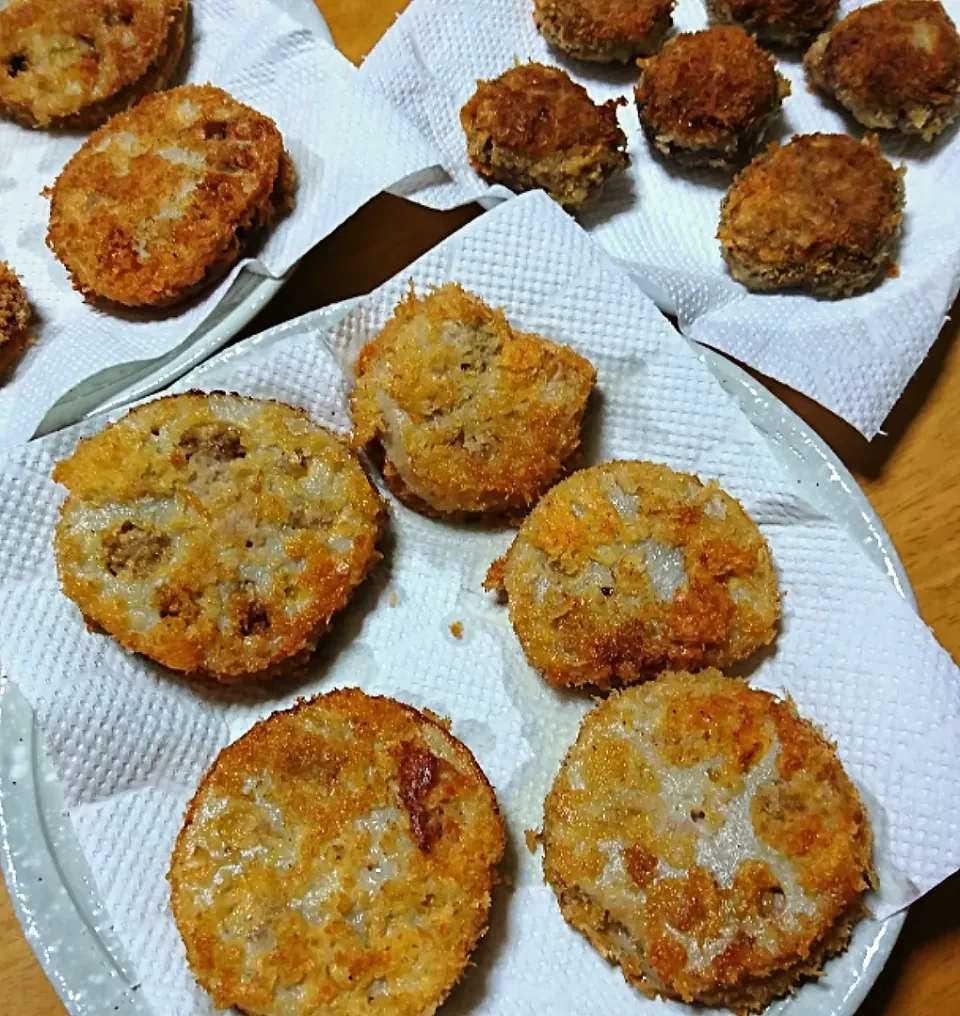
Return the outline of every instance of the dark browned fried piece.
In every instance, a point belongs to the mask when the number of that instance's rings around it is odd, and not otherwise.
[[[10,369],[23,352],[29,340],[28,328],[31,317],[31,312],[25,291],[19,278],[6,262],[0,261],[0,376]]]
[[[604,63],[617,62],[625,63],[639,56],[649,55],[656,51],[672,24],[672,11],[677,0],[534,0],[533,22],[551,45],[581,60]]]
[[[705,4],[712,21],[721,24],[737,24],[744,27],[763,42],[793,47],[805,45],[812,35],[822,30],[835,15],[839,5],[839,0],[705,0]]]

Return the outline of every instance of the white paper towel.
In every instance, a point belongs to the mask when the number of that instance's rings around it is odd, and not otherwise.
[[[62,492],[49,478],[54,461],[70,453],[79,437],[103,427],[101,418],[0,455],[0,492],[6,507],[0,538],[0,662],[34,704],[71,806],[71,817],[106,904],[158,1016],[208,1013],[210,1004],[192,982],[169,910],[164,873],[185,804],[214,753],[260,718],[296,697],[350,684],[449,715],[494,784],[508,820],[513,893],[499,898],[481,965],[443,1011],[524,1016],[661,1012],[633,992],[563,921],[534,859],[523,847],[523,829],[540,826],[543,797],[591,699],[553,691],[527,666],[504,609],[480,588],[488,564],[508,546],[513,534],[440,523],[417,515],[390,499],[390,552],[324,640],[305,679],[260,688],[202,691],[85,629],[78,610],[58,590],[50,541]],[[413,278],[418,288],[455,279],[506,310],[515,325],[573,346],[598,367],[599,397],[586,426],[586,458],[646,457],[720,480],[747,508],[769,539],[785,595],[783,626],[774,650],[756,661],[751,678],[760,686],[792,693],[801,712],[825,727],[870,802],[884,887],[874,909],[880,917],[895,911],[960,866],[960,788],[953,776],[960,749],[960,683],[956,669],[930,633],[847,532],[793,492],[796,485],[688,345],[621,271],[549,200],[538,194],[520,198],[479,219],[365,299],[332,332],[309,331],[247,350],[239,346],[206,365],[176,387],[225,388],[300,404],[331,428],[348,428],[349,364],[358,347],[378,330]],[[795,1012],[825,1013],[822,1000],[833,984],[830,965],[826,979],[802,995]],[[448,631],[454,620],[463,623],[462,641]]]
[[[900,274],[863,295],[832,302],[800,294],[751,294],[727,275],[715,237],[721,197],[729,183],[729,174],[676,170],[653,158],[640,131],[632,93],[637,69],[600,67],[572,60],[549,48],[532,24],[532,0],[415,0],[365,61],[360,74],[395,102],[442,152],[447,178],[420,189],[414,198],[444,208],[482,197],[489,200],[508,195],[502,187],[490,188],[470,169],[458,114],[481,78],[496,77],[516,61],[536,60],[562,66],[600,102],[624,94],[631,100],[618,114],[627,134],[632,165],[627,173],[612,180],[597,206],[580,216],[583,224],[600,244],[634,274],[643,289],[666,311],[677,314],[681,330],[691,338],[723,350],[755,368],[798,389],[847,420],[868,437],[873,437],[937,336],[960,285],[960,207],[954,183],[960,171],[960,141],[956,124],[932,145],[894,138],[882,141],[887,157],[906,164],[906,216],[899,258]],[[784,116],[766,140],[816,131],[861,131],[824,98],[807,92],[799,57],[779,54],[779,70],[792,81],[793,94],[784,102]],[[680,0],[674,16],[678,31],[706,28],[707,16],[700,0]],[[960,0],[943,0],[950,15],[960,23]],[[842,0],[841,15],[862,4],[860,0]]]
[[[194,0],[190,33],[178,82],[212,82],[276,121],[298,172],[295,210],[271,228],[253,266],[261,274],[280,277],[315,244],[372,197],[437,158],[416,131],[372,88],[360,84],[356,69],[332,47],[288,15],[281,0]],[[85,133],[34,131],[0,120],[0,256],[20,274],[36,314],[33,330],[36,341],[16,370],[0,382],[0,445],[26,441],[55,401],[83,379],[116,364],[148,360],[171,351],[191,335],[225,296],[240,264],[200,301],[177,313],[109,313],[92,307],[71,287],[66,271],[45,246],[49,202],[39,192],[53,183],[63,165],[84,140]]]

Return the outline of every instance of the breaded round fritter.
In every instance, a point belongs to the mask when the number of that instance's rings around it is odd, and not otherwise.
[[[798,287],[824,297],[846,297],[870,285],[884,269],[890,270],[902,223],[904,202],[903,169],[895,169],[881,153],[875,135],[867,135],[860,141],[839,133],[796,136],[785,146],[773,144],[736,177],[722,202],[717,236],[731,276],[752,290],[764,291]]]
[[[63,590],[78,606],[91,627],[106,631],[126,648],[144,654],[173,669],[226,682],[270,677],[302,668],[334,613],[345,605],[375,559],[384,505],[345,442],[315,423],[304,411],[279,403],[224,393],[193,392],[145,403],[78,445],[72,456],[58,463],[52,476],[69,490],[54,537],[57,566]]]
[[[655,52],[672,25],[672,12],[677,0],[533,0],[534,7],[533,16],[536,27],[550,44],[574,57],[585,61],[605,63],[616,62],[626,63],[639,56],[646,56]]]
[[[916,134],[929,142],[960,113],[960,35],[941,4],[935,0],[884,0],[854,11],[815,41],[805,56],[804,67],[810,84],[833,96],[865,126]]]
[[[0,11],[0,112],[29,127],[90,129],[104,123],[110,116],[136,103],[142,96],[165,87],[175,71],[183,51],[188,13],[188,0],[13,0]]]
[[[172,907],[193,974],[221,1009],[233,1006],[252,1016],[431,1016],[461,976],[473,947],[485,931],[505,835],[494,792],[470,751],[431,716],[391,699],[369,696],[357,689],[344,689],[314,698],[260,722],[219,754],[190,804],[173,853],[169,875]]]
[[[24,288],[18,276],[6,262],[0,261],[0,376],[10,369],[23,352],[29,340],[29,333],[28,329],[31,318],[31,311]]]
[[[502,184],[518,193],[542,188],[562,206],[573,211],[596,199],[610,175],[629,164],[626,135],[618,124],[617,109],[623,100],[596,105],[582,86],[573,82],[565,71],[535,63],[513,67],[494,80],[480,81],[475,93],[459,113],[471,164],[484,179]]]
[[[874,882],[869,819],[856,789],[844,771],[831,744],[787,702],[712,669],[696,674],[666,672],[656,681],[612,695],[587,715],[544,804],[544,876],[555,892],[565,919],[607,958],[619,964],[627,981],[645,994],[727,1007],[739,1013],[760,1011],[776,997],[790,992],[803,977],[819,975],[825,958],[846,948],[853,924],[865,913],[863,894]]]
[[[779,598],[773,562],[766,541],[739,503],[712,482],[705,486],[695,477],[655,463],[616,461],[577,471],[549,492],[526,518],[507,554],[491,566],[485,586],[507,592],[511,622],[529,661],[555,687],[590,684],[602,687],[645,680],[665,667],[698,668],[733,664],[773,641],[779,616]]]
[[[53,186],[47,244],[70,273],[74,286],[88,298],[130,306],[164,306],[176,303],[217,278],[235,262],[254,235],[293,203],[294,172],[275,122],[210,85],[188,85],[147,97],[133,109],[117,115],[88,138],[63,169]]]
[[[579,443],[581,422],[597,374],[589,362],[574,351],[533,334],[514,332],[501,310],[495,310],[457,284],[448,284],[419,299],[412,289],[379,334],[359,354],[351,400],[355,447],[383,452],[385,481],[396,496],[415,511],[434,516],[521,514],[556,480]]]
[[[640,121],[648,140],[660,153],[687,165],[732,168],[751,152],[780,111],[782,99],[790,94],[790,83],[777,72],[774,60],[742,29],[735,26],[718,26],[703,31],[679,35],[667,42],[656,56],[641,62],[641,77],[635,93]]]
[[[792,47],[804,46],[812,36],[824,29],[836,14],[840,0],[703,0],[713,23],[741,25],[763,42]]]

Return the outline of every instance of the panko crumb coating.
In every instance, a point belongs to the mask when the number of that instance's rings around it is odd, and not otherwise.
[[[410,508],[429,516],[521,515],[559,476],[579,444],[581,423],[596,375],[593,365],[571,349],[535,335],[513,331],[502,310],[492,308],[457,284],[447,284],[420,298],[411,290],[378,335],[363,347],[356,365],[356,382],[350,397],[356,449],[371,447],[383,460],[383,475],[392,492]]]
[[[254,1016],[431,1016],[457,982],[477,941],[485,933],[505,835],[494,792],[468,748],[448,732],[437,717],[395,701],[346,688],[317,697],[265,719],[220,753],[191,801],[173,853],[169,875],[172,908],[192,972],[219,1008],[235,1007]]]
[[[29,341],[29,326],[32,314],[25,290],[18,276],[6,262],[0,261],[0,376],[10,369],[22,354]]]
[[[496,79],[478,82],[477,90],[459,113],[472,167],[488,181],[500,183],[518,193],[541,188],[563,207],[573,211],[595,200],[611,175],[630,163],[626,151],[627,139],[617,120],[617,108],[624,100],[595,104],[584,87],[572,81],[566,72],[534,62],[510,68]]]
[[[752,151],[781,110],[782,99],[790,94],[790,83],[777,72],[775,62],[742,27],[718,26],[706,30],[678,35],[667,42],[656,56],[640,62],[641,76],[635,95],[641,124],[651,145],[664,155],[686,165],[732,169]]]
[[[188,12],[188,0],[13,0],[0,11],[0,113],[28,127],[90,129],[101,125],[112,115],[135,104],[144,95],[164,88],[176,70],[184,47]]]
[[[266,678],[302,669],[335,612],[344,607],[378,555],[375,547],[383,517],[383,504],[347,443],[314,422],[304,411],[283,404],[225,393],[190,392],[144,404],[79,444],[71,456],[57,464],[52,477],[69,491],[56,529],[55,550],[61,586],[94,629],[105,631],[126,648],[145,655],[174,670],[227,682]]]
[[[733,664],[774,640],[780,612],[776,576],[768,544],[740,504],[712,482],[706,485],[695,477],[652,462],[613,461],[578,471],[549,491],[524,521],[508,553],[490,567],[485,587],[506,592],[511,622],[530,664],[554,687],[585,685],[604,687],[647,680],[665,667],[695,669]]]
[[[573,57],[589,62],[610,63],[627,63],[637,57],[650,55],[657,50],[672,25],[672,12],[677,0],[533,0],[533,16],[536,27],[551,45]]]
[[[761,42],[788,47],[801,47],[807,44],[813,35],[823,30],[835,16],[839,5],[839,0],[704,0],[711,22],[719,24],[737,24],[745,28]]]
[[[546,800],[543,833],[545,879],[555,891],[563,915],[604,957],[619,964],[626,980],[646,995],[727,1007],[737,1013],[760,1012],[775,998],[790,993],[803,978],[820,976],[825,959],[846,948],[853,925],[865,913],[864,892],[874,884],[869,818],[856,789],[844,771],[831,744],[787,702],[712,669],[696,674],[666,672],[654,682],[611,695],[587,715]]]
[[[954,120],[960,110],[960,37],[954,24],[940,3],[929,0],[887,0],[857,9],[816,40],[805,55],[804,66],[810,84],[837,99],[861,123],[869,128],[893,130],[918,135],[929,142]]]
[[[731,276],[752,290],[766,291],[797,287],[826,298],[846,297],[869,286],[881,272],[894,270],[894,253],[902,225],[904,199],[903,168],[897,169],[881,154],[876,135],[867,135],[860,141],[839,133],[795,136],[787,145],[772,144],[737,176],[721,203],[718,237]]]
[[[69,272],[74,286],[88,298],[132,307],[172,305],[210,284],[236,261],[244,249],[278,214],[292,207],[295,174],[275,122],[210,85],[187,85],[144,98],[134,109],[118,114],[89,138],[67,163],[52,188],[47,244]]]

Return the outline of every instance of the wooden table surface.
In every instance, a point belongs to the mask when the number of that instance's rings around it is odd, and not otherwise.
[[[960,348],[958,321],[948,323],[929,357],[913,379],[885,425],[886,435],[869,443],[827,411],[766,378],[764,382],[823,436],[857,477],[888,530],[907,568],[923,617],[955,660],[960,658]],[[247,335],[327,303],[367,292],[480,213],[475,207],[448,213],[431,212],[385,195],[371,202],[308,255],[287,287],[247,330]],[[861,1016],[957,1016],[960,1012],[960,875],[930,893],[912,908],[890,961],[860,1011]],[[65,1011],[26,945],[4,890],[0,889],[0,997],[8,1000],[0,1009],[18,1016],[63,1016]],[[404,0],[317,0],[341,51],[358,63],[405,5]]]

